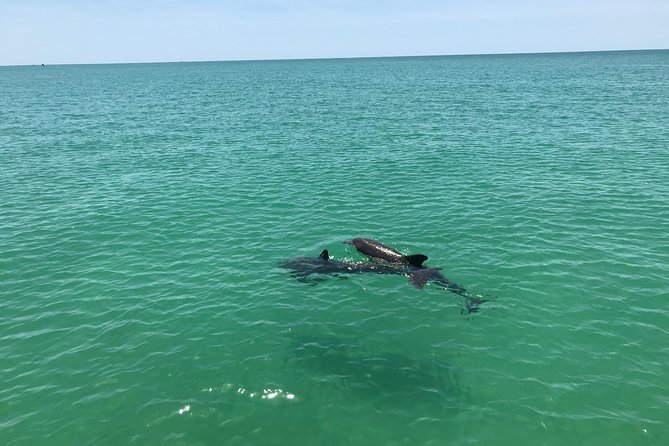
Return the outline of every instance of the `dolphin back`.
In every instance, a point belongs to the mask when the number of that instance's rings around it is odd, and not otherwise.
[[[422,267],[422,263],[429,258],[423,254],[404,255],[397,250],[372,239],[364,238],[355,238],[344,242],[345,243],[353,245],[359,252],[372,259],[381,259],[393,263],[403,263],[418,267]]]

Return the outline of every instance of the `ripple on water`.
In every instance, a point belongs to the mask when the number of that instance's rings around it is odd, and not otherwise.
[[[206,64],[52,67],[35,74],[30,67],[4,68],[1,94],[8,106],[1,124],[3,212],[0,222],[0,355],[3,359],[0,422],[0,443],[23,446],[48,437],[53,443],[138,444],[210,444],[224,438],[231,444],[345,444],[525,443],[658,444],[668,437],[666,380],[668,313],[664,307],[669,259],[665,246],[668,202],[667,133],[665,52],[636,53]],[[432,285],[417,291],[402,276],[356,275],[300,284],[277,265],[288,256],[315,256],[326,247],[336,259],[364,260],[342,240],[357,236],[374,237],[405,252],[422,252],[450,279],[489,299],[478,313],[463,318],[461,297]]]

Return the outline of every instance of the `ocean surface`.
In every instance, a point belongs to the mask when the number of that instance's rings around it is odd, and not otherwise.
[[[46,445],[666,445],[669,440],[669,51],[597,53],[118,65],[0,67],[0,445]],[[476,313],[462,314],[463,298],[433,283],[416,290],[403,275],[355,274],[298,281],[280,263],[295,256],[316,257],[325,248],[338,261],[367,261],[343,240],[368,236],[407,253],[422,253],[452,281],[488,299]]]

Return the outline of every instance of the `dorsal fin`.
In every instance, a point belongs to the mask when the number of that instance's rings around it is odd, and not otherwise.
[[[408,255],[404,256],[404,257],[409,264],[418,267],[422,267],[422,263],[428,259],[428,257],[422,254],[414,254],[412,255]]]
[[[324,249],[319,256],[320,259],[327,261],[329,258],[329,254],[327,249]]]

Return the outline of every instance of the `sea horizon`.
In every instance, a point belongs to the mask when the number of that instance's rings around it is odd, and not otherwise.
[[[326,60],[385,59],[420,58],[443,57],[469,57],[492,56],[538,55],[544,55],[606,53],[643,52],[655,52],[668,51],[669,48],[644,48],[642,49],[614,49],[592,50],[566,50],[530,52],[496,52],[439,54],[392,55],[350,56],[343,56],[321,57],[317,56],[311,57],[285,58],[260,58],[256,59],[250,58],[211,60],[177,60],[153,61],[107,62],[77,63],[76,62],[52,63],[12,64],[0,65],[0,68],[5,67],[16,67],[67,66],[72,65],[76,66],[85,65],[125,65],[193,63],[214,63],[237,62],[262,62]]]

